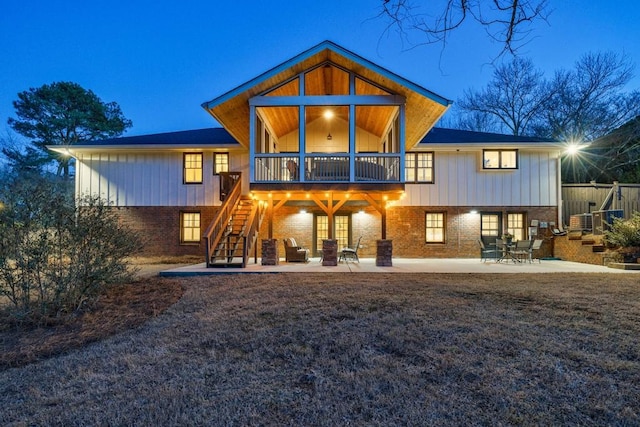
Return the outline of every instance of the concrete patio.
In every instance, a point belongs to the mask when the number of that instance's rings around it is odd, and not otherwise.
[[[494,262],[490,261],[482,262],[478,259],[436,259],[432,258],[422,259],[394,258],[392,267],[379,267],[375,265],[375,258],[363,258],[358,262],[341,262],[336,266],[323,266],[319,258],[312,258],[306,263],[288,263],[283,260],[277,265],[262,265],[259,258],[257,265],[252,258],[246,268],[206,268],[204,263],[160,271],[159,276],[169,277],[245,273],[485,273],[489,274],[518,273],[610,273],[614,274],[623,273],[632,274],[640,272],[580,263],[556,260],[536,260],[532,263]]]

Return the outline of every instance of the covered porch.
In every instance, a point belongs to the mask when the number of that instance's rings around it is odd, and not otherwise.
[[[265,219],[260,229],[260,239],[281,239],[292,237],[303,246],[309,249],[312,256],[321,256],[322,240],[329,239],[336,240],[339,248],[354,245],[359,237],[363,236],[364,255],[369,256],[375,255],[375,240],[387,238],[387,209],[404,196],[403,185],[375,186],[369,184],[360,186],[334,184],[329,190],[324,186],[321,190],[310,183],[308,190],[301,189],[299,185],[294,185],[291,189],[276,191],[253,189],[250,194],[252,199],[266,210]]]

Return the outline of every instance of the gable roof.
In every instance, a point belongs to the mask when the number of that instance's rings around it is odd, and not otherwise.
[[[376,84],[406,98],[406,133],[405,138],[407,149],[418,143],[450,106],[451,101],[397,75],[329,41],[325,41],[317,45],[236,88],[201,105],[245,147],[249,147],[249,122],[250,118],[249,99],[281,84],[301,73],[318,65],[329,62],[351,71]]]

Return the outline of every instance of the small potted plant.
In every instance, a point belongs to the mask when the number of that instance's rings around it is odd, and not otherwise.
[[[502,235],[502,240],[504,240],[507,244],[511,244],[514,237],[513,235],[507,232]]]

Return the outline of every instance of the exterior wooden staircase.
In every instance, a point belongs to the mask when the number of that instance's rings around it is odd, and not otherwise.
[[[250,252],[255,246],[259,230],[265,211],[261,204],[257,204],[249,198],[240,195],[241,186],[240,173],[235,173],[224,177],[233,181],[224,203],[205,232],[204,237],[206,245],[206,259],[207,267],[246,267]]]

